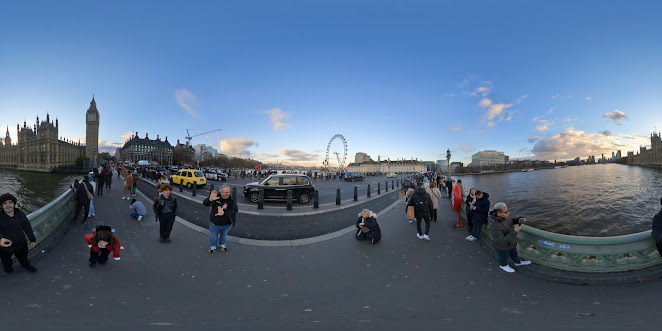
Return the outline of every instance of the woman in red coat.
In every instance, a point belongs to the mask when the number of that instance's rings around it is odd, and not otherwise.
[[[112,251],[114,260],[120,260],[120,243],[117,237],[113,235],[109,226],[98,226],[95,232],[88,234],[84,236],[90,251],[89,267],[94,268],[97,263],[104,264],[107,262],[110,252]]]

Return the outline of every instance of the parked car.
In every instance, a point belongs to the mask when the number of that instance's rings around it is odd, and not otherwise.
[[[204,172],[205,178],[213,180],[226,181],[228,178],[227,174],[223,173],[220,169],[216,168],[208,168],[202,171]]]
[[[193,187],[193,183],[196,183],[198,188],[204,187],[206,185],[207,181],[202,171],[197,170],[193,169],[180,169],[175,174],[170,176],[170,182],[176,185],[180,184],[185,185],[189,189]]]
[[[261,182],[254,182],[246,184],[243,192],[244,196],[254,203],[257,203],[259,199],[259,189],[264,189],[264,200],[280,200],[287,199],[287,191],[291,190],[294,199],[303,204],[307,204],[312,197],[315,189],[310,178],[306,175],[292,174],[276,174],[271,175]]]
[[[397,174],[395,173],[389,173],[385,175],[387,176],[385,177],[390,178],[397,178]]]
[[[359,172],[347,172],[345,175],[344,180],[347,181],[355,181],[360,180],[362,181],[366,178]]]

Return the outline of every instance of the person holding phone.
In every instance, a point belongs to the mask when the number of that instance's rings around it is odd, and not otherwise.
[[[509,210],[506,204],[502,202],[499,202],[495,205],[493,210],[489,212],[488,216],[490,221],[490,233],[492,237],[494,246],[499,260],[500,268],[510,274],[516,271],[507,264],[509,256],[512,259],[516,266],[529,265],[531,261],[520,260],[518,256],[517,248],[517,236],[521,229],[522,224],[527,219],[522,217],[509,218]]]
[[[238,212],[238,205],[230,195],[230,189],[228,185],[222,185],[220,192],[220,196],[216,190],[212,190],[209,197],[203,201],[203,205],[210,206],[210,218],[209,222],[210,238],[210,244],[209,253],[214,253],[217,247],[221,249],[224,252],[228,251],[226,244],[227,234],[232,227],[236,224],[236,216]]]
[[[5,272],[10,273],[14,271],[12,265],[12,255],[14,255],[21,265],[27,270],[31,272],[36,272],[37,270],[28,259],[28,243],[26,236],[32,249],[36,246],[36,238],[28,218],[24,212],[15,207],[17,203],[16,197],[9,193],[0,195],[0,204],[2,207],[0,214],[0,231],[5,237],[0,239],[4,248],[0,250],[0,259],[3,265]]]

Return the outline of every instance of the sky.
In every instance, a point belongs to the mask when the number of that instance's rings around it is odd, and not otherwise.
[[[187,128],[194,137],[191,143],[211,145],[224,154],[262,161],[321,167],[330,142],[331,164],[337,163],[334,152],[344,153],[341,139],[330,139],[339,133],[346,139],[348,164],[357,152],[364,152],[376,160],[416,159],[430,161],[444,159],[449,148],[453,161],[471,163],[471,155],[483,150],[501,150],[512,159],[564,160],[638,149],[639,145],[650,145],[650,133],[662,130],[662,26],[660,1],[231,1],[13,1],[0,4],[0,129],[16,140],[16,123],[33,125],[37,117],[58,117],[60,136],[85,142],[85,113],[94,95],[100,115],[99,149],[112,152],[134,134],[184,142]]]

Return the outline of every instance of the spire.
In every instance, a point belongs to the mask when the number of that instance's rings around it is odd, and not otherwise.
[[[46,122],[50,122],[50,119],[48,111],[47,114]]]
[[[93,98],[91,102],[90,101],[90,106],[88,110],[88,112],[91,111],[98,111],[96,107],[96,103],[93,95]]]

